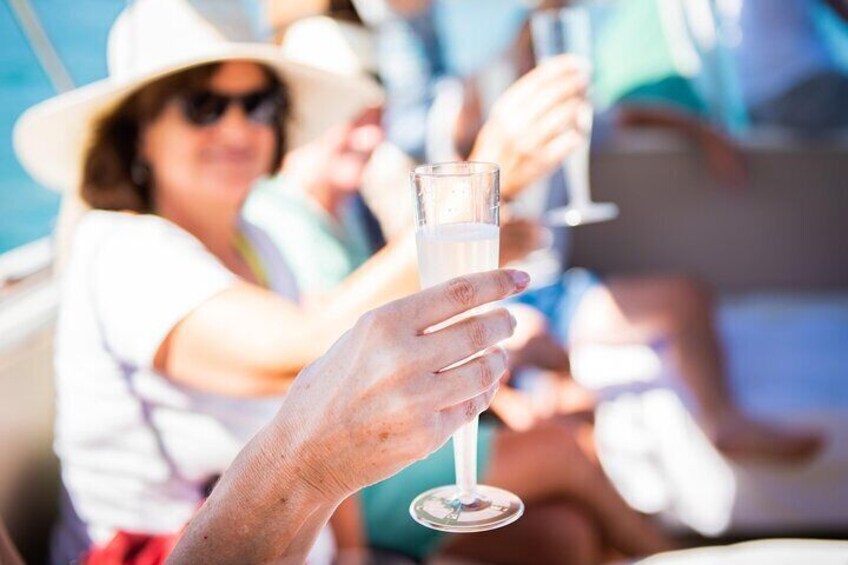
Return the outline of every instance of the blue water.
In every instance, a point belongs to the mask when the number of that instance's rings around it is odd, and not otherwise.
[[[12,150],[11,135],[15,120],[29,106],[53,95],[54,91],[24,36],[18,27],[9,2],[0,2],[0,253],[48,234],[52,227],[59,201],[58,194],[44,188],[31,180],[18,163]],[[32,0],[32,4],[75,84],[80,85],[102,78],[106,75],[105,50],[108,28],[124,5],[123,0]]]

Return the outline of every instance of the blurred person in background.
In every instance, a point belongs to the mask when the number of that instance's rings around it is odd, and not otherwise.
[[[808,458],[819,448],[821,439],[813,432],[787,430],[750,419],[735,404],[727,387],[723,358],[713,325],[713,304],[709,291],[701,284],[686,277],[662,274],[638,277],[613,277],[604,282],[586,272],[568,271],[552,286],[528,292],[520,299],[546,314],[556,337],[572,347],[593,343],[620,344],[626,343],[659,344],[695,398],[701,423],[719,450],[734,457],[791,460]],[[387,139],[392,140],[391,114],[394,103],[401,105],[402,134],[420,139],[427,133],[418,111],[429,106],[437,88],[432,85],[451,70],[471,72],[465,86],[462,107],[456,117],[454,157],[464,157],[471,151],[485,151],[487,129],[497,125],[519,140],[524,129],[515,126],[520,104],[510,104],[508,93],[487,102],[493,93],[482,92],[492,79],[484,77],[494,67],[502,81],[530,71],[534,62],[528,26],[523,23],[529,15],[530,5],[513,0],[500,0],[489,12],[500,11],[499,15],[483,14],[483,5],[473,0],[442,3],[438,0],[391,1],[359,0],[354,4],[378,13],[378,60],[380,73],[397,74],[400,102],[393,100],[392,79],[384,77],[387,88]],[[642,99],[638,103],[624,102],[607,113],[606,118],[622,125],[663,127],[681,131],[701,143],[712,171],[729,186],[744,182],[744,166],[727,137],[685,109]],[[475,16],[488,23],[491,34],[456,35],[467,26],[481,26]],[[566,256],[564,229],[556,236],[561,261]],[[551,8],[569,3],[556,0],[541,3],[538,8]],[[554,175],[554,189],[565,190],[561,174]],[[532,93],[536,100],[550,99],[538,92]],[[451,21],[463,21],[466,26],[451,27]],[[543,327],[541,322],[531,322],[528,314],[528,325]],[[401,139],[399,146],[416,146]],[[447,18],[462,12],[464,18]],[[620,4],[609,9],[626,9]],[[550,201],[562,195],[550,194]],[[465,47],[476,55],[463,53]]]
[[[737,49],[743,93],[753,124],[782,127],[808,135],[848,129],[848,75],[836,62],[815,22],[815,11],[824,4],[832,9],[844,22],[848,20],[848,3],[844,0],[743,0],[740,16],[741,42]]]
[[[279,296],[296,296],[290,273],[260,231],[238,223],[238,208],[255,180],[274,171],[288,145],[321,130],[321,100],[341,104],[379,98],[379,91],[370,84],[324,73],[281,60],[278,51],[266,45],[227,43],[184,2],[144,0],[125,11],[112,28],[109,45],[110,78],[44,102],[22,115],[16,130],[16,148],[24,165],[45,183],[77,192],[94,211],[84,215],[73,234],[72,254],[63,278],[56,351],[57,398],[56,451],[60,458],[65,492],[62,521],[55,537],[54,558],[58,563],[76,559],[86,550],[93,561],[138,535],[142,540],[175,535],[241,447],[279,409],[280,395],[306,362],[298,354],[315,357],[342,333],[314,326],[312,349],[301,346],[298,352],[276,347],[276,339],[304,323],[280,323],[280,317],[318,318],[291,309]],[[233,307],[240,311],[238,329],[231,324]],[[63,133],[58,139],[44,134],[56,127]],[[352,325],[358,314],[339,312]]]
[[[485,2],[478,0],[357,0],[353,2],[363,20],[377,32],[378,67],[387,95],[384,123],[390,141],[418,160],[438,161],[446,158],[438,140],[431,139],[435,129],[453,135],[452,145],[460,155],[468,155],[477,130],[500,92],[535,65],[528,19],[533,11],[569,6],[568,0],[546,0],[539,2],[508,0]],[[709,125],[704,118],[704,104],[684,77],[670,76],[658,80],[651,74],[658,64],[657,52],[665,48],[664,30],[659,21],[653,2],[635,0],[606,5],[600,26],[609,26],[615,33],[599,33],[606,41],[598,46],[596,58],[606,65],[594,71],[599,77],[595,88],[603,88],[612,108],[596,116],[595,142],[602,142],[616,129],[654,127],[679,131],[698,146],[712,175],[723,185],[733,187],[745,185],[747,178],[745,163],[726,135]],[[449,98],[459,82],[462,100],[455,126],[448,124],[435,128],[428,118],[438,97]],[[626,56],[635,49],[646,52],[647,61]]]

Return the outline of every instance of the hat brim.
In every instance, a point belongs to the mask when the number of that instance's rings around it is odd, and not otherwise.
[[[14,150],[23,166],[36,181],[52,189],[62,191],[76,191],[80,187],[83,160],[90,145],[95,124],[136,91],[166,76],[204,64],[229,61],[248,61],[262,64],[274,70],[286,85],[292,104],[292,112],[286,133],[288,146],[292,148],[312,140],[329,127],[354,117],[367,107],[378,105],[382,102],[382,91],[376,82],[365,77],[343,76],[287,60],[278,48],[266,44],[228,43],[199,55],[179,61],[157,71],[122,79],[108,78],[56,96],[30,108],[21,115],[16,124],[13,135]]]

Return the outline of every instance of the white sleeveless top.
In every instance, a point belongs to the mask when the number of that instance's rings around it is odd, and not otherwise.
[[[152,369],[154,354],[173,327],[197,306],[232,285],[237,278],[194,237],[176,225],[158,216],[96,211],[87,213],[76,230],[71,259],[62,279],[55,359],[57,406],[55,450],[61,461],[64,495],[62,521],[54,539],[54,562],[68,563],[92,544],[107,543],[117,530],[156,534],[177,533],[198,508],[206,484],[224,471],[251,437],[277,413],[282,397],[236,398],[197,391],[177,384]],[[269,240],[259,229],[246,224],[243,231],[263,262],[272,290],[294,302],[299,298],[293,276]],[[310,558],[315,563],[329,562],[334,548],[326,530]]]

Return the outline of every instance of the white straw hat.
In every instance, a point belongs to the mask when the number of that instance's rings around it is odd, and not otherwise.
[[[292,105],[292,118],[286,133],[289,147],[294,147],[312,139],[334,124],[353,117],[364,107],[382,103],[382,91],[375,82],[361,75],[341,75],[293,61],[284,55],[278,47],[258,42],[251,43],[230,41],[222,30],[203,17],[187,0],[137,0],[123,12],[110,30],[108,45],[109,77],[47,100],[28,109],[17,121],[13,137],[14,148],[21,163],[34,178],[48,187],[66,191],[79,189],[83,160],[90,143],[94,125],[129,96],[144,86],[170,74],[208,63],[236,60],[245,60],[263,64],[276,71],[287,86]]]
[[[282,52],[290,60],[346,76],[364,76],[377,74],[377,58],[374,35],[368,29],[361,25],[339,20],[326,16],[314,16],[299,20],[288,27],[281,43]]]

